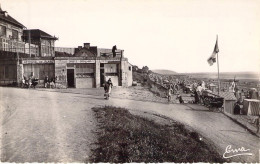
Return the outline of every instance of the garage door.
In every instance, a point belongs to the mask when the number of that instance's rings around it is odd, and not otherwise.
[[[76,88],[93,88],[94,86],[94,78],[76,78]]]

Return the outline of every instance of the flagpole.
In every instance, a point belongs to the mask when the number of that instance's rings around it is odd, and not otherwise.
[[[218,75],[218,94],[219,96],[220,89],[220,85],[219,72],[219,65],[218,52],[217,54],[217,61]]]
[[[220,86],[219,71],[219,65],[218,54],[219,50],[218,45],[218,34],[217,36],[215,46],[212,54],[208,60],[209,65],[212,66],[214,62],[215,64],[216,60],[216,55],[217,57],[217,62],[218,76],[218,96],[220,92]]]

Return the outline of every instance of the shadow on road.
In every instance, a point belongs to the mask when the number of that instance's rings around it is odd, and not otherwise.
[[[104,100],[104,97],[89,97],[89,95],[85,95],[87,96],[73,96],[75,97],[84,98],[93,99],[100,100]]]
[[[219,130],[221,131],[225,131],[237,133],[248,133],[246,132],[239,131],[233,130]]]

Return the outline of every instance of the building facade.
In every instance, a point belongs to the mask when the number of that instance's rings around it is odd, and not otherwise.
[[[87,88],[102,87],[105,81],[111,78],[114,86],[132,86],[132,67],[127,58],[123,56],[123,50],[118,50],[113,54],[112,49],[99,48],[95,46],[90,46],[90,43],[86,43],[82,46],[75,48],[55,47],[55,41],[58,39],[39,29],[27,29],[20,23],[10,16],[0,8],[1,13],[0,18],[0,85],[19,85],[23,79],[34,78],[39,78],[39,86],[43,86],[44,80],[47,75],[50,80],[56,81],[56,87],[63,88],[71,87],[74,88]]]
[[[31,45],[35,45],[38,49],[37,53],[32,53],[33,56],[40,57],[54,57],[55,55],[55,51],[54,49],[55,45],[55,41],[59,39],[54,36],[52,36],[43,31],[39,29],[32,29],[28,30],[23,30],[23,35],[22,37],[24,42],[29,44]]]
[[[3,11],[0,6],[0,53],[2,54],[0,58],[1,58],[0,63],[0,84],[12,83],[17,80],[17,62],[14,60],[9,60],[10,56],[13,56],[14,51],[15,52],[22,52],[25,45],[25,44],[22,40],[23,29],[26,27],[17,21],[8,14],[7,11]]]
[[[95,47],[91,47],[89,43],[84,43],[84,46],[80,46],[74,50],[74,54],[68,54],[69,47],[63,52],[56,51],[55,60],[55,73],[58,85],[63,86],[79,88],[85,88],[102,87],[105,82],[110,78],[111,78],[114,86],[123,86],[127,87],[132,85],[132,67],[128,61],[128,59],[123,57],[123,50],[118,50],[116,57],[112,57],[112,49],[103,49]],[[57,48],[57,50],[61,50],[63,48]]]

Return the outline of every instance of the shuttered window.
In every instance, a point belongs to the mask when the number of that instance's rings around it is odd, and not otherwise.
[[[5,66],[4,65],[0,65],[0,79],[4,79],[4,74]]]
[[[12,80],[16,79],[16,65],[1,65],[0,68],[0,79]]]

